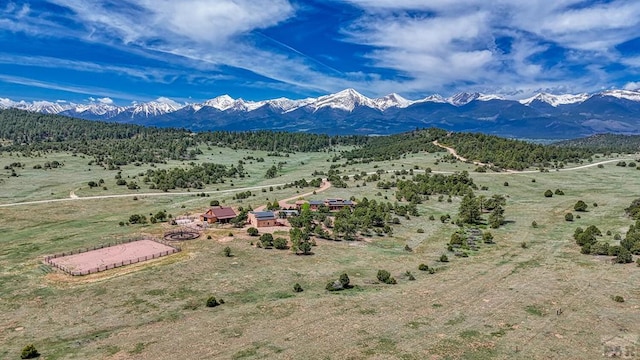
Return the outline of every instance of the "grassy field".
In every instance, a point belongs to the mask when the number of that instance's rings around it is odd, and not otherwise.
[[[250,177],[206,188],[207,198],[188,193],[163,196],[143,196],[149,189],[133,191],[115,185],[114,172],[88,165],[89,159],[69,154],[48,154],[46,158],[25,158],[4,154],[0,158],[0,166],[18,161],[26,164],[17,177],[1,176],[0,205],[27,201],[68,198],[72,191],[79,197],[130,193],[131,197],[96,199],[0,207],[0,358],[17,359],[22,347],[32,342],[46,359],[257,359],[262,358],[313,359],[598,359],[609,344],[629,348],[640,345],[640,269],[635,264],[613,265],[608,258],[581,255],[571,236],[577,226],[597,225],[603,232],[623,235],[632,222],[623,211],[640,193],[637,170],[608,165],[572,171],[517,174],[473,173],[474,166],[462,163],[434,163],[443,154],[414,154],[396,162],[362,164],[340,168],[345,174],[430,167],[435,171],[470,171],[477,185],[489,187],[476,195],[507,194],[506,226],[493,231],[496,245],[483,245],[468,258],[458,258],[449,253],[450,263],[437,262],[456,226],[439,222],[440,214],[456,214],[461,199],[439,202],[436,195],[419,206],[421,217],[402,218],[393,235],[355,242],[318,240],[312,256],[295,256],[291,251],[256,249],[244,230],[211,227],[200,239],[182,243],[183,253],[86,277],[69,277],[42,264],[43,256],[143,234],[161,236],[169,224],[118,226],[132,214],[151,214],[163,209],[174,216],[202,213],[214,198],[230,205],[262,205],[265,201],[293,196],[310,189],[257,190],[241,203],[232,199],[233,193],[219,191],[290,182],[330,168],[332,153],[293,154],[289,157],[266,157],[266,153],[216,148],[204,152],[199,161],[234,164],[245,156],[265,157],[265,163],[246,161]],[[378,190],[373,183],[349,180],[347,189],[332,188],[314,198],[351,197],[395,201],[394,190]],[[325,291],[325,285],[346,271],[355,288],[337,293]],[[580,198],[590,205],[587,212],[571,223],[563,217]],[[398,281],[398,285],[382,285],[375,280],[378,269],[387,269]],[[265,170],[280,161],[287,161],[279,178],[264,180]],[[33,169],[33,165],[55,160],[65,162],[63,167],[46,171]],[[122,175],[131,179],[149,167],[125,166]],[[203,305],[211,295],[226,300],[224,305],[210,309]],[[87,187],[87,181],[104,179],[107,190]],[[434,275],[417,270],[421,262],[439,269]],[[563,189],[565,196],[543,197],[546,189]],[[305,290],[294,294],[292,286],[298,282]],[[409,281],[403,274],[411,270],[417,281]],[[233,257],[223,256],[225,246],[231,247]],[[614,295],[624,296],[623,304],[611,300]],[[187,166],[179,161],[161,166]],[[403,250],[408,244],[414,252]]]

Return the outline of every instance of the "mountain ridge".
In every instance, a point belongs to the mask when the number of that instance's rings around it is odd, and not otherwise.
[[[433,95],[417,100],[408,100],[395,93],[377,98],[368,98],[351,88],[339,92],[318,97],[296,100],[281,98],[259,101],[246,101],[241,98],[235,99],[228,95],[223,95],[198,103],[179,104],[170,99],[160,98],[154,101],[121,106],[100,102],[77,104],[66,102],[35,101],[29,102],[0,99],[0,108],[15,108],[35,112],[63,115],[91,120],[99,120],[165,127],[182,127],[196,130],[246,130],[277,129],[289,131],[306,131],[336,134],[389,134],[421,127],[437,126],[456,131],[474,131],[514,137],[561,138],[584,136],[600,132],[626,133],[631,134],[640,133],[640,120],[636,114],[640,113],[640,90],[608,90],[591,94],[552,94],[541,92],[527,99],[511,100],[495,94],[461,93],[445,98],[439,95]]]

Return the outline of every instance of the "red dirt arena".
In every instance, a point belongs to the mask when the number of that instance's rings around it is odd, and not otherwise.
[[[72,275],[84,275],[152,259],[176,253],[180,250],[153,240],[146,239],[119,244],[112,246],[66,256],[47,258],[47,262],[53,266],[61,269]]]

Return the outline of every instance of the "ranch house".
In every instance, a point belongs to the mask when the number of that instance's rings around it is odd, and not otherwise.
[[[319,207],[324,205],[328,207],[329,211],[338,211],[345,207],[353,208],[356,204],[350,200],[338,199],[312,200],[308,202],[311,211],[318,211]],[[296,202],[296,207],[300,210],[302,206],[305,202]]]
[[[271,211],[252,211],[248,213],[248,220],[251,225],[257,228],[263,227],[274,226],[280,225],[277,221],[277,217],[275,213]]]
[[[212,207],[205,213],[200,216],[200,220],[211,224],[216,222],[223,223],[228,223],[237,216],[233,209],[228,207],[217,206],[219,207]]]

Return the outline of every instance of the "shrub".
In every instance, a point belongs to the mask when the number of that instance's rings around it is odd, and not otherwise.
[[[423,233],[426,231],[424,229],[420,228],[418,228],[416,232],[419,233]]]
[[[260,236],[260,241],[262,244],[264,248],[269,248],[273,247],[273,235],[269,233],[265,233]]]
[[[440,262],[447,262],[449,261],[447,256],[446,254],[442,254],[439,259]]]
[[[555,192],[556,195],[565,195],[563,191],[559,189],[556,189]]]
[[[295,283],[293,287],[294,292],[298,293],[303,291],[303,289],[299,283]]]
[[[566,213],[564,217],[566,221],[573,221],[574,218],[572,213],[568,212],[570,213]]]
[[[546,190],[544,194],[545,197],[551,197],[553,196],[553,192],[550,190]]]
[[[436,271],[436,269],[432,267],[428,269],[429,274],[434,274]]]
[[[212,238],[212,236],[211,235],[207,235],[207,240],[211,240]]]
[[[528,243],[523,241],[522,243],[521,241],[521,248],[526,249],[529,247]]]
[[[253,227],[251,227],[247,229],[247,233],[251,236],[258,236],[259,232],[257,228]]]
[[[574,210],[577,211],[582,212],[586,211],[588,206],[587,205],[584,201],[580,200],[574,205]]]
[[[342,286],[342,287],[346,289],[351,287],[350,282],[350,280],[347,274],[345,273],[344,273],[340,275],[339,280],[339,281]]]
[[[287,241],[285,238],[279,237],[273,240],[273,246],[277,249],[284,250],[282,249],[287,249]]]
[[[503,184],[505,186],[509,186],[509,184],[506,180]]]
[[[617,295],[613,297],[613,299],[616,303],[617,302],[621,303],[625,301],[623,297],[619,295]]]
[[[639,257],[636,261],[636,263],[640,268],[640,259]]]
[[[405,251],[409,252],[413,252],[413,250],[407,243],[404,248]]]
[[[533,228],[537,228],[538,226],[537,222],[536,221],[532,221],[531,225]]]
[[[422,271],[428,271],[429,269],[428,265],[427,265],[423,263],[421,263],[418,267],[419,270]],[[639,265],[640,267],[640,262]]]
[[[219,200],[214,200],[210,201],[210,206],[219,206],[220,204]]]
[[[214,296],[212,296],[207,299],[206,304],[207,307],[215,307],[221,304],[221,302],[218,302]]]
[[[626,263],[630,263],[633,261],[631,252],[624,247],[621,247],[619,252],[615,259],[616,263],[620,263],[622,264]]]
[[[484,231],[482,235],[482,239],[484,243],[489,244],[493,244],[494,242],[494,238],[492,233],[488,231]]]
[[[226,257],[230,257],[232,256],[231,252],[231,248],[227,246],[223,250],[223,252]]]
[[[395,284],[397,283],[395,279],[396,278],[391,277],[391,275],[388,271],[384,270],[379,270],[377,274],[377,279],[381,282],[385,283],[386,284]]]
[[[31,359],[39,357],[40,355],[39,353],[33,344],[29,344],[22,349],[21,355],[21,359]]]
[[[614,240],[618,240],[617,241],[621,240],[621,236],[620,233],[616,233],[614,236]]]
[[[436,219],[435,218],[434,215],[430,215],[428,219],[432,221]]]
[[[409,281],[413,281],[416,280],[414,276],[410,271],[406,271],[405,275]]]

